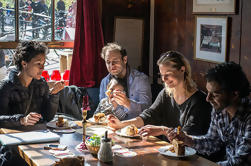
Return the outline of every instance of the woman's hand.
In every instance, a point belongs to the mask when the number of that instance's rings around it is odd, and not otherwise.
[[[169,128],[162,126],[146,125],[147,126],[143,126],[139,131],[139,134],[144,137],[147,136],[156,136],[163,135],[165,134],[165,130],[166,130]]]
[[[50,94],[52,94],[52,95],[56,94],[64,88],[64,81],[59,81],[55,83],[50,90]]]
[[[40,119],[41,118],[42,118],[41,114],[35,113],[36,112],[32,112],[30,113],[26,116],[20,119],[21,126],[22,125],[26,126],[31,125],[35,125]]]
[[[123,126],[122,127],[122,122],[115,116],[111,114],[107,116],[109,117],[107,118],[108,120],[108,126],[116,130],[122,128]]]

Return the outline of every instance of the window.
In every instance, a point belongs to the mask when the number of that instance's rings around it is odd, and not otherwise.
[[[77,3],[76,0],[0,0],[0,42],[1,48],[12,49],[16,48],[18,42],[26,40],[36,40],[46,42],[49,48],[73,48],[73,42],[75,34],[76,16],[76,7]]]
[[[48,74],[51,75],[54,69],[55,70],[59,70],[62,76],[66,70],[70,70],[72,54],[73,49],[49,49],[49,53],[46,57],[45,67],[44,70],[48,71]],[[5,66],[5,74],[1,69],[0,74],[0,80],[4,78],[7,74],[14,66],[13,57],[14,52],[15,54],[15,49],[0,49],[0,68],[3,66]]]

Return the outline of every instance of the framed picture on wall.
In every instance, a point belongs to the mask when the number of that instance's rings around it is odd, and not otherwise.
[[[202,16],[198,16],[196,17],[195,36],[195,59],[200,60],[202,60],[216,63],[220,63],[225,62],[226,58],[227,40],[227,17],[212,17]]]
[[[236,4],[236,0],[193,0],[193,13],[209,14],[234,14],[235,12]]]

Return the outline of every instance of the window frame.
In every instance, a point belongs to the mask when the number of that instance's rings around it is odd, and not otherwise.
[[[45,41],[41,40],[41,42],[43,42],[47,45],[49,49],[59,49],[63,48],[65,49],[70,48],[68,49],[73,49],[74,45],[74,41],[63,41],[55,40],[55,1],[57,0],[51,0],[52,6],[52,24],[51,28],[52,32],[52,37],[50,41]],[[24,41],[23,40],[19,40],[19,4],[19,0],[15,0],[16,7],[15,8],[15,41],[0,41],[0,49],[15,49],[20,41]]]

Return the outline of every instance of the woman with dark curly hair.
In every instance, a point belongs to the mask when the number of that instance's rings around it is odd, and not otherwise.
[[[44,43],[33,41],[26,41],[19,44],[14,55],[14,63],[16,68],[10,71],[8,78],[0,82],[0,127],[15,128],[19,126],[23,126],[34,125],[40,121],[48,121],[52,120],[58,108],[59,97],[57,93],[64,88],[64,84],[61,82],[57,82],[50,90],[45,80],[41,76],[44,67],[46,56],[48,49]]]

